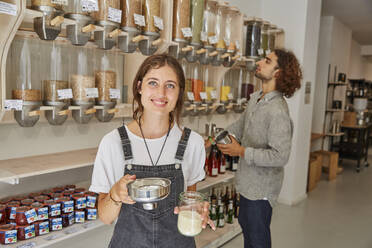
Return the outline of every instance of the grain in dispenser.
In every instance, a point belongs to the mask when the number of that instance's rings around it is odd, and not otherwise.
[[[21,106],[18,110],[14,111],[14,116],[18,124],[23,127],[33,127],[39,119],[40,115],[41,95],[40,64],[36,62],[40,61],[39,48],[40,42],[41,41],[29,38],[16,36],[12,42],[8,56],[8,68],[10,69],[7,74],[8,78],[7,82],[15,82],[15,87],[12,91],[12,99],[22,101]]]
[[[93,11],[91,14],[95,21],[95,24],[103,27],[103,31],[94,31],[94,39],[96,44],[99,48],[108,50],[112,48],[116,43],[116,38],[121,32],[120,28],[120,24],[122,19],[122,11],[120,7],[120,0],[98,0],[98,11]]]
[[[162,40],[160,37],[160,32],[164,29],[164,25],[161,13],[161,2],[166,0],[143,0],[143,5],[142,9],[145,20],[145,25],[143,29],[143,34],[146,38],[139,41],[139,49],[143,55],[149,56],[153,54],[157,51],[158,47],[162,42]]]
[[[67,56],[63,56],[63,54],[68,54],[68,48],[61,44],[54,42],[50,43],[45,42],[43,45],[44,52],[42,61],[43,65],[42,81],[43,91],[43,102],[45,106],[50,106],[53,108],[45,111],[45,115],[48,121],[51,125],[62,125],[67,119],[69,112],[68,108],[70,105],[70,100],[72,97],[72,91],[69,87],[68,76],[69,78],[68,58]]]
[[[216,110],[219,114],[223,114],[227,112],[228,109],[232,108],[232,105],[230,105],[234,98],[233,92],[234,86],[234,75],[232,69],[229,69],[225,74],[221,82],[220,87],[220,93],[219,97],[220,103]]]
[[[223,62],[224,67],[231,67],[234,63],[240,56],[237,52],[238,51],[239,39],[241,31],[238,27],[237,24],[238,23],[237,19],[240,18],[241,14],[239,10],[236,7],[230,6],[226,9],[225,26],[225,30],[223,39],[225,42],[227,47],[226,54],[222,55],[222,57],[226,57]]]
[[[72,115],[75,120],[79,123],[88,123],[93,116],[96,111],[95,107],[94,109],[95,98],[98,98],[98,90],[95,86],[95,79],[93,70],[94,68],[94,57],[91,50],[93,50],[81,47],[77,47],[72,51],[70,58],[70,73],[69,82],[72,89],[73,96],[72,103],[75,107],[72,108]]]
[[[98,98],[95,103],[102,108],[98,108],[95,115],[98,120],[102,122],[108,122],[114,117],[114,113],[118,110],[114,108],[117,102],[117,99],[120,99],[121,94],[120,90],[117,86],[117,68],[116,64],[117,60],[117,53],[98,50],[96,53],[96,58],[97,65],[94,73],[95,75],[95,86],[98,90]]]
[[[203,91],[199,92],[202,103],[202,107],[200,109],[200,113],[206,115],[210,114],[211,113],[213,109],[212,105],[216,102],[217,98],[216,87],[215,77],[214,72],[215,74],[214,68],[209,65],[203,65],[202,68],[202,74],[204,87]]]
[[[67,6],[64,6],[65,17],[76,21],[76,24],[71,24],[66,26],[66,30],[67,36],[73,45],[85,45],[91,37],[91,32],[95,31],[94,20],[90,15],[91,12],[98,11],[98,1],[74,0],[69,0]]]
[[[45,40],[55,40],[61,31],[61,25],[64,20],[62,7],[67,3],[67,1],[59,0],[31,0],[31,8],[42,12],[43,16],[34,18],[34,30],[38,35],[40,39]]]
[[[199,58],[199,54],[205,50],[200,48],[202,48],[201,35],[201,33],[203,25],[203,15],[205,7],[205,1],[203,0],[190,0],[190,24],[192,35],[190,43],[191,50],[187,51],[186,58],[188,62],[192,63],[198,60]]]
[[[246,32],[246,45],[245,43],[246,48],[245,53],[246,51],[245,56],[250,58],[257,59],[260,57],[259,51],[260,47],[261,37],[262,19],[252,17],[254,18],[247,18],[244,23],[245,26],[247,31]]]

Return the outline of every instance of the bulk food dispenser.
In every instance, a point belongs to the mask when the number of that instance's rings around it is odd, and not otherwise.
[[[208,65],[203,65],[202,67],[203,81],[204,87],[203,91],[200,92],[200,96],[202,103],[202,107],[199,108],[201,114],[207,115],[211,113],[214,109],[214,105],[216,102],[217,98],[216,85],[215,74],[216,74],[212,67]]]
[[[261,59],[262,58],[263,58],[268,55],[267,54],[269,47],[269,31],[270,23],[267,21],[263,21],[261,28],[261,33],[260,46],[260,50],[259,48],[258,53]]]
[[[268,33],[268,49],[267,54],[271,53],[276,48],[275,43],[276,38],[276,34],[278,31],[277,26],[273,24],[271,24]]]
[[[193,48],[188,46],[192,34],[190,26],[190,0],[173,0],[173,13],[172,34],[172,38],[173,44],[170,45],[169,50],[170,55],[177,59],[181,59],[185,57],[187,51],[189,51]]]
[[[205,1],[203,0],[190,0],[191,7],[190,10],[190,22],[192,35],[190,45],[191,49],[187,52],[186,57],[187,61],[191,63],[195,62],[199,59],[199,55],[205,51],[202,47],[201,37],[201,33],[203,25],[203,14],[205,5]]]
[[[111,49],[116,43],[116,38],[120,33],[120,27],[121,19],[122,12],[120,6],[120,0],[98,0],[98,11],[91,12],[91,16],[95,19],[95,24],[103,27],[103,31],[94,31],[94,37],[95,43],[99,48],[104,49]]]
[[[235,7],[230,6],[225,10],[226,12],[225,25],[224,40],[226,44],[227,49],[225,54],[220,57],[224,58],[223,65],[226,67],[231,67],[234,63],[239,57],[240,56],[237,52],[238,48],[237,46],[239,34],[241,30],[235,26],[237,22],[235,18],[239,18],[240,14],[239,10]]]
[[[221,82],[220,87],[220,93],[219,98],[220,102],[219,105],[216,110],[219,114],[223,114],[227,112],[228,110],[232,108],[232,104],[231,104],[234,98],[233,94],[234,84],[233,72],[230,68],[225,74]]]
[[[22,106],[21,110],[14,110],[14,116],[18,124],[23,127],[33,127],[39,119],[40,115],[41,94],[40,66],[36,61],[40,61],[39,50],[39,43],[40,41],[29,38],[16,36],[11,45],[8,56],[8,77],[7,82],[16,82],[12,91],[12,99],[18,100],[22,100]]]
[[[92,119],[93,115],[96,111],[95,107],[94,109],[95,98],[98,98],[98,90],[95,86],[95,79],[93,70],[94,68],[94,58],[93,54],[92,49],[85,48],[81,47],[76,47],[74,48],[69,48],[74,51],[72,51],[70,63],[70,70],[69,82],[72,89],[73,94],[72,105],[75,105],[69,108],[72,109],[72,115],[76,122],[84,124],[89,122]]]
[[[141,36],[142,27],[145,26],[145,20],[142,14],[142,0],[122,0],[121,3],[122,16],[121,23],[121,28],[124,32],[118,37],[118,45],[119,49],[126,53],[133,53],[137,49],[139,41],[145,38],[142,34]]]
[[[95,114],[97,119],[102,122],[108,122],[114,117],[114,113],[118,111],[118,109],[114,108],[117,102],[117,99],[120,99],[121,93],[117,86],[117,68],[116,63],[118,54],[115,53],[97,50],[96,55],[97,59],[96,59],[95,82],[95,86],[98,90],[98,98],[96,102],[98,106]]]
[[[232,71],[232,79],[234,83],[233,92],[233,111],[236,113],[241,113],[244,111],[246,102],[247,102],[247,98],[250,94],[249,90],[253,90],[253,88],[249,89],[250,84],[247,84],[249,75],[247,69],[243,66],[238,66],[235,68],[231,69]]]
[[[214,29],[215,37],[216,42],[217,40],[216,47],[216,51],[213,55],[211,63],[216,66],[218,66],[222,64],[227,55],[223,55],[226,53],[226,44],[224,38],[225,29],[226,13],[227,5],[223,4],[218,4],[216,7],[217,9],[215,25],[213,25]]]
[[[207,64],[211,63],[213,59],[218,53],[215,46],[218,42],[218,37],[220,33],[220,28],[221,28],[217,22],[217,1],[213,0],[208,0],[205,5],[206,5],[203,16],[203,26],[201,34],[201,40],[203,43],[204,50],[200,54],[199,61],[203,64]]]
[[[62,125],[66,120],[70,111],[68,109],[72,95],[72,91],[69,87],[68,79],[69,77],[68,65],[69,61],[67,56],[62,56],[68,53],[68,48],[61,44],[54,42],[50,43],[44,42],[43,45],[44,55],[42,60],[43,66],[42,78],[43,94],[43,102],[45,106],[51,106],[51,108],[45,110],[45,117],[51,125]]]
[[[199,62],[194,62],[196,63],[190,63],[187,78],[188,79],[191,86],[191,91],[187,91],[187,98],[189,103],[189,107],[186,108],[188,116],[189,115],[194,116],[198,115],[200,106],[201,106],[202,101],[201,99],[200,92],[204,92],[204,84],[202,76],[201,66]]]
[[[249,58],[258,59],[260,56],[259,52],[261,39],[261,35],[262,19],[252,17],[254,18],[247,18],[244,22],[244,23],[246,30],[246,42],[245,46],[246,46],[245,52],[245,56]]]
[[[163,20],[161,17],[161,0],[143,0],[143,5],[142,9],[145,20],[145,25],[143,29],[143,34],[146,38],[139,41],[139,49],[143,55],[149,56],[153,54],[157,51],[158,47],[162,42],[160,35],[161,29],[162,31],[164,27]]]
[[[90,12],[98,11],[98,1],[74,0],[69,0],[67,6],[64,6],[65,16],[67,18],[75,20],[76,24],[71,24],[66,26],[66,30],[67,36],[73,45],[85,45],[91,37],[91,32],[95,30],[95,26],[93,25],[94,19],[90,16]]]
[[[47,0],[31,0],[31,8],[35,10],[41,11],[44,15],[41,17],[34,17],[34,30],[42,40],[55,40],[61,31],[61,25],[64,20],[62,7],[63,1]]]

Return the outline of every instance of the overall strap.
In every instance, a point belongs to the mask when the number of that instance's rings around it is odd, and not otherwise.
[[[118,128],[118,129],[122,144],[124,154],[124,158],[125,160],[129,160],[133,159],[133,155],[131,147],[131,144],[129,139],[128,134],[124,125]]]
[[[176,154],[175,159],[181,161],[183,160],[184,155],[187,145],[191,133],[191,129],[185,127],[183,131],[183,133],[179,142],[178,145]]]

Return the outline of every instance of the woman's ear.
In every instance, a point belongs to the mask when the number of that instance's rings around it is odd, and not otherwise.
[[[142,93],[141,90],[141,83],[143,82],[139,81],[137,83],[137,89],[140,95]]]

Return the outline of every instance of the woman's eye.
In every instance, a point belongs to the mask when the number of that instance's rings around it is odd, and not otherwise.
[[[157,84],[157,82],[155,81],[149,81],[148,84],[152,86],[156,86]]]
[[[172,89],[176,88],[175,87],[175,85],[173,84],[167,84],[166,87]]]

